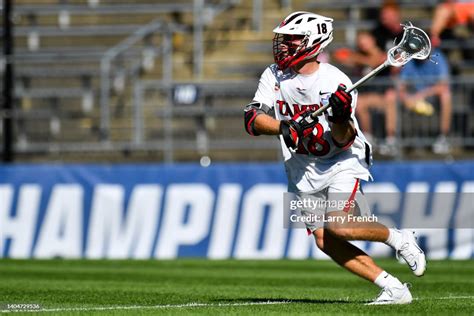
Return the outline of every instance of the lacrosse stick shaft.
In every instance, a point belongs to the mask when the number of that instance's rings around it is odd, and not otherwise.
[[[390,65],[388,61],[387,59],[384,63],[383,63],[359,80],[345,91],[349,93],[351,92],[370,79],[387,67]],[[311,114],[312,118],[315,118],[321,114],[329,108],[330,106],[328,103]]]
[[[367,81],[388,66],[393,66],[398,67],[402,66],[412,59],[412,58],[422,60],[428,58],[431,50],[431,43],[427,34],[422,30],[413,26],[410,22],[406,25],[403,25],[404,29],[403,37],[397,45],[388,50],[387,54],[387,58],[384,63],[380,65],[358,81],[352,86],[345,91],[350,92]],[[328,109],[330,105],[327,104],[311,114],[311,118],[315,118]]]
[[[384,69],[389,66],[389,63],[386,61],[380,65],[362,78],[358,80],[355,84],[346,91],[349,93],[356,89],[361,85],[376,75]]]

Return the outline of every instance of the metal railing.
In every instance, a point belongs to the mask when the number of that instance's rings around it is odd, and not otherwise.
[[[129,50],[137,43],[144,40],[148,36],[155,33],[162,33],[162,38],[161,47],[157,53],[161,54],[162,60],[162,80],[166,82],[172,82],[172,59],[173,53],[171,39],[173,33],[186,31],[183,26],[168,23],[164,23],[159,19],[153,21],[137,30],[130,36],[115,46],[109,49],[103,56],[100,63],[101,75],[100,101],[101,115],[101,125],[100,123],[101,136],[104,141],[108,141],[109,137],[110,121],[110,83],[111,67],[114,60],[123,53]],[[210,23],[214,17],[229,7],[239,2],[239,0],[223,0],[218,3],[211,6],[206,6],[204,0],[193,0],[193,73],[195,78],[199,79],[202,75],[203,61],[204,57],[203,38],[203,30],[204,26]],[[138,76],[136,71],[139,60],[137,60],[131,70],[132,78],[132,82],[138,81]],[[136,106],[136,101],[131,101],[135,106],[134,110],[135,116],[139,114],[139,106]],[[138,141],[140,138],[138,131],[134,137]]]
[[[172,94],[177,83],[167,83],[160,81],[140,81],[135,84],[135,96],[142,113],[154,113],[154,119],[147,116],[137,117],[134,132],[142,135],[135,138],[135,145],[141,147],[154,144],[160,140],[167,161],[173,161],[173,151],[180,150],[198,151],[203,147],[202,143],[206,144],[207,150],[204,154],[210,151],[225,148],[235,150],[243,150],[248,149],[250,153],[253,148],[273,148],[278,151],[280,145],[267,137],[251,138],[243,132],[243,114],[242,109],[252,98],[257,86],[257,81],[203,82],[195,84],[200,96],[199,100],[195,104],[189,105],[174,104]],[[461,148],[474,145],[474,77],[461,77],[451,80],[451,88],[453,97],[452,122],[451,132],[449,137],[452,144]],[[420,116],[407,109],[398,100],[399,143],[402,149],[409,148],[425,147],[432,144],[439,134],[439,109],[435,106],[435,113],[430,117]],[[217,130],[205,124],[192,123],[195,128],[185,133],[181,133],[177,130],[167,131],[170,125],[178,126],[188,119],[209,121],[222,120],[228,122]],[[389,86],[394,88],[394,82],[385,82],[380,79],[364,86],[369,91],[374,87]],[[374,134],[375,140],[379,142],[383,140],[384,134],[380,132],[384,127],[383,120],[376,120],[380,125],[375,127],[379,132]],[[174,122],[171,124],[146,124],[146,119],[150,122]],[[145,98],[145,95],[155,95],[161,96]],[[159,135],[157,138],[143,135]],[[186,86],[193,83],[178,83]],[[420,134],[418,130],[428,130]],[[194,137],[194,141],[189,140]],[[399,158],[403,158],[403,153]]]
[[[211,155],[216,152],[225,153],[237,153],[249,159],[256,159],[258,151],[268,151],[270,159],[278,159],[280,150],[278,142],[275,137],[250,137],[243,130],[243,108],[253,97],[257,84],[257,80],[235,81],[176,82],[162,80],[145,80],[136,82],[133,88],[133,115],[130,119],[130,124],[122,131],[126,137],[103,143],[92,140],[53,142],[46,137],[43,141],[31,141],[27,147],[18,148],[18,151],[27,153],[55,151],[64,152],[107,152],[129,150],[154,151],[162,155],[164,161],[171,162],[186,158],[177,158],[177,153],[188,152],[188,157]],[[450,136],[451,144],[461,149],[467,146],[474,146],[474,77],[461,77],[452,79],[451,86],[453,98],[452,126]],[[423,117],[407,110],[399,104],[400,144],[402,149],[427,147],[433,143],[439,130],[438,110],[432,117]],[[198,98],[191,104],[178,104],[173,95],[179,85],[195,85]],[[33,116],[29,117],[37,123],[43,119],[47,122],[51,117]],[[378,80],[366,85],[367,89],[384,84]],[[379,118],[373,121],[379,123],[378,130],[383,129],[383,119]],[[375,133],[375,141],[382,141],[383,134]],[[421,129],[427,129],[429,133],[417,133]],[[403,152],[399,158],[403,158]]]
[[[104,52],[94,53],[94,58],[101,56],[100,67],[100,86],[94,92],[100,92],[100,112],[98,116],[101,139],[87,138],[79,138],[72,140],[59,140],[49,137],[48,132],[43,130],[43,136],[33,135],[27,146],[17,147],[18,152],[28,153],[57,151],[62,152],[112,152],[126,150],[156,151],[162,155],[164,161],[171,162],[184,158],[177,153],[186,151],[192,155],[209,155],[214,152],[239,152],[246,155],[251,159],[257,149],[270,151],[272,159],[276,159],[280,150],[278,141],[273,137],[264,137],[252,138],[244,133],[242,118],[242,109],[253,97],[257,84],[257,80],[235,81],[201,81],[198,76],[202,71],[203,48],[202,33],[205,24],[228,5],[239,1],[223,0],[219,9],[213,8],[211,12],[205,9],[203,0],[194,0],[194,24],[193,71],[196,79],[188,82],[177,82],[172,79],[172,55],[171,34],[181,31],[179,26],[165,24],[159,21],[154,21],[138,30],[122,42]],[[453,143],[461,147],[474,145],[474,78],[470,77],[462,77],[452,80],[453,102],[453,114],[452,135]],[[127,87],[130,99],[131,116],[126,118],[127,124],[121,127],[121,137],[110,139],[112,77],[119,71],[124,71],[124,65],[115,65],[115,62],[126,56],[128,66],[127,71],[132,84]],[[400,113],[399,118],[409,118],[401,124],[400,145],[404,148],[430,145],[433,141],[435,134],[418,135],[414,133],[416,126],[435,124],[430,129],[436,129],[437,120],[415,117],[409,112],[399,106]],[[141,61],[143,48],[139,45],[148,35],[157,33],[160,37],[160,45],[154,48],[155,57],[159,57],[162,64],[161,80],[140,80],[137,70]],[[53,98],[59,96],[71,99],[80,98],[83,93],[81,87],[72,90],[54,91],[50,89],[40,90],[19,90],[17,96],[31,98]],[[195,86],[198,98],[194,104],[175,104],[173,96],[176,86],[185,84]],[[19,109],[14,116],[37,123],[51,124],[51,118],[47,112],[36,113],[34,109],[24,116]],[[374,85],[394,84],[377,80],[370,83]],[[54,60],[58,55],[50,55],[47,60]],[[376,139],[380,140],[382,136],[376,134]],[[72,118],[66,117],[66,121]]]
[[[162,49],[164,58],[171,58],[172,53],[171,49],[170,40],[172,29],[160,20],[155,20],[150,23],[140,28],[120,43],[106,51],[102,57],[100,63],[100,98],[101,120],[100,124],[101,136],[104,140],[108,140],[109,129],[110,127],[110,96],[111,82],[112,62],[124,52],[130,49],[136,44],[144,40],[144,38],[154,33],[159,32],[163,34]],[[140,57],[131,62],[132,66],[127,72],[135,74],[137,69],[140,67]],[[171,67],[171,63],[167,63],[163,62],[163,74],[164,78],[170,77],[171,71],[167,68]],[[154,48],[153,53],[158,54]]]

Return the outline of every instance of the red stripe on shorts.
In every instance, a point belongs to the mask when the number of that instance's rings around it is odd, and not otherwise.
[[[352,200],[353,201],[359,185],[359,179],[356,179],[356,182],[351,194],[348,200],[347,201],[346,207],[342,210],[345,212],[348,212],[350,209],[350,205]]]

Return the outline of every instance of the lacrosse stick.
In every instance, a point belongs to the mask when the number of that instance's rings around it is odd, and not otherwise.
[[[352,91],[373,77],[388,66],[400,67],[404,65],[412,59],[426,60],[429,56],[431,51],[431,43],[427,34],[421,29],[412,25],[410,21],[405,25],[403,25],[404,31],[402,38],[397,45],[388,50],[387,54],[387,58],[384,63],[383,63],[366,75],[345,91],[350,92]],[[320,115],[330,107],[328,103],[311,114],[312,117],[315,118]]]

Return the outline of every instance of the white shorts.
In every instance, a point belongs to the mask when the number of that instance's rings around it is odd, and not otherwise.
[[[369,207],[361,188],[360,179],[345,176],[336,176],[328,187],[318,192],[312,192],[298,193],[297,197],[306,201],[305,207],[299,208],[309,235],[317,229],[325,226],[331,218],[328,213],[339,211],[350,212],[356,216],[367,216],[371,215]]]

